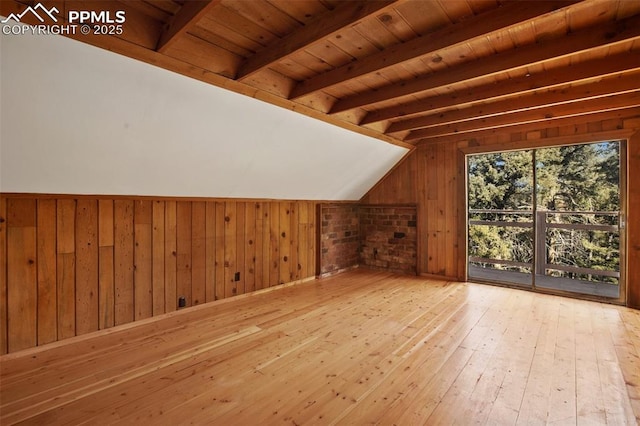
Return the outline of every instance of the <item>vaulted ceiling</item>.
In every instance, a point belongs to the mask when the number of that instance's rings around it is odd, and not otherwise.
[[[545,1],[450,0],[364,1],[314,0],[233,0],[191,1],[161,0],[131,1],[42,1],[43,6],[56,6],[64,20],[69,9],[126,10],[122,35],[72,35],[76,39],[350,129],[404,147],[441,141],[454,135],[479,134],[505,128],[524,128],[552,120],[576,123],[606,118],[621,111],[640,112],[640,1],[623,0]],[[2,1],[2,15],[19,12],[36,1]]]

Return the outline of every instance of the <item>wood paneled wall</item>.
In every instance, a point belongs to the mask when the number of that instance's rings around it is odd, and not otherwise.
[[[627,240],[628,266],[627,280],[628,290],[627,305],[640,308],[640,228],[636,224],[640,223],[640,211],[637,200],[640,189],[640,135],[630,136],[640,130],[640,116],[631,116],[560,127],[541,127],[522,131],[494,131],[466,139],[453,138],[447,142],[421,145],[370,191],[360,202],[368,204],[414,203],[418,205],[418,273],[457,279],[466,279],[466,223],[465,154],[472,153],[517,149],[612,139],[628,139],[627,178],[629,196]]]
[[[456,278],[464,276],[464,255],[461,260],[457,253],[460,243],[464,244],[464,228],[459,229],[457,217],[464,214],[464,210],[459,211],[458,186],[460,180],[464,181],[464,176],[459,176],[458,166],[460,154],[456,144],[423,145],[409,155],[399,166],[369,192],[360,202],[368,204],[396,204],[405,203],[417,205],[418,215],[418,273],[437,275],[450,278]],[[415,184],[404,184],[413,180]]]
[[[17,195],[0,195],[0,353],[7,353],[162,314],[176,310],[179,298],[184,297],[187,307],[314,276],[316,252],[315,202],[156,199]]]

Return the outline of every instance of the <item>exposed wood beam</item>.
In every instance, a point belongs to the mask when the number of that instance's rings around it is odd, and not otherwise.
[[[456,134],[423,139],[416,142],[416,146],[430,145],[441,143],[451,143],[464,140],[475,140],[507,133],[538,131],[550,128],[557,128],[567,126],[579,126],[588,123],[631,118],[633,119],[640,118],[640,107],[632,107],[628,108],[579,116],[575,116],[557,119],[551,119],[540,122],[526,123],[520,123],[503,127],[477,131],[472,133]],[[586,141],[585,136],[581,136],[581,140]],[[629,133],[618,130],[622,134],[627,134]],[[532,141],[525,145],[530,146]]]
[[[553,59],[580,53],[626,41],[640,37],[640,14],[630,18],[600,26],[596,28],[589,28],[557,38],[497,54],[475,61],[463,63],[457,66],[419,78],[413,80],[387,86],[345,98],[336,102],[329,113],[336,113],[410,95],[450,84],[471,80],[505,71],[512,70]]]
[[[463,21],[413,39],[407,42],[389,48],[365,58],[360,59],[354,63],[350,63],[299,83],[292,92],[290,99],[295,99],[325,88],[342,83],[366,74],[378,71],[409,60],[435,53],[444,48],[455,45],[522,22],[554,11],[560,8],[569,6],[576,1],[538,1],[536,2],[512,3],[495,10],[488,11]]]
[[[498,116],[427,128],[410,132],[404,140],[406,141],[417,140],[432,137],[436,137],[473,132],[522,124],[539,122],[570,117],[580,116],[640,106],[640,87],[634,92],[577,102],[559,106],[555,106],[528,111],[524,111]]]
[[[369,112],[360,123],[360,125],[368,124],[405,116],[413,116],[432,112],[455,106],[462,106],[484,101],[502,99],[507,97],[523,95],[544,88],[549,88],[573,82],[581,82],[608,76],[629,70],[640,70],[640,50],[635,50],[600,59],[591,60],[567,67],[554,69],[533,75],[529,75],[523,72],[521,76],[515,77],[508,80],[476,87],[466,90],[431,97],[400,105]]]
[[[350,1],[340,4],[336,9],[320,15],[301,29],[285,37],[276,43],[248,58],[240,67],[237,74],[237,80],[242,81],[270,65],[296,53],[307,46],[332,35],[342,30],[346,27],[352,26],[375,13],[381,13],[386,9],[393,6],[396,0],[381,0],[379,1],[368,1],[360,2]]]
[[[180,10],[171,20],[160,36],[156,47],[156,51],[163,53],[170,48],[177,38],[184,34],[193,26],[210,10],[221,2],[221,0],[194,0],[192,1],[186,1]]]
[[[391,124],[387,130],[386,134],[410,130],[440,126],[444,125],[530,110],[545,107],[549,107],[631,92],[639,90],[640,72],[636,72],[605,79],[600,79],[591,83],[568,87],[555,88],[545,92],[540,91],[524,96],[512,97],[491,103],[486,103],[466,108],[453,110],[441,113],[399,121]]]

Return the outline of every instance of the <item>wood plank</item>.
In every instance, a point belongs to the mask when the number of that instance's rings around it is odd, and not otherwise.
[[[134,204],[132,200],[120,199],[114,200],[114,308],[115,312],[114,319],[114,324],[119,325],[128,323],[134,321],[135,316],[134,303]]]
[[[516,69],[547,60],[588,51],[592,49],[607,46],[636,37],[640,34],[640,17],[636,16],[624,20],[599,26],[597,29],[589,28],[569,34],[559,39],[548,40],[519,48],[519,55],[513,55],[512,50],[500,53],[471,62],[466,62],[439,72],[432,73],[403,84],[386,86],[366,93],[362,93],[341,99],[330,109],[332,114],[381,102],[434,89],[480,77],[485,77],[502,72]]]
[[[477,284],[437,281],[382,272],[359,270],[308,283],[202,306],[141,323],[3,357],[0,386],[1,423],[76,424],[88,423],[173,424],[181,422],[227,424],[274,423],[284,421],[299,424],[334,422],[338,424],[465,424],[470,417],[482,424],[593,423],[633,424],[640,412],[636,390],[640,318],[632,309]]]
[[[255,289],[258,290],[269,286],[264,284],[268,281],[268,259],[265,264],[265,214],[264,207],[265,203],[259,202],[255,202],[255,217],[256,221],[254,246],[255,246],[254,252],[255,258],[254,265],[255,285]],[[268,229],[268,224],[266,228]]]
[[[177,218],[177,201],[167,201],[165,204],[165,283],[165,312],[171,312],[177,310]]]
[[[239,274],[239,279],[235,282],[236,294],[245,294],[245,276],[244,272],[245,266],[245,249],[246,243],[245,238],[246,234],[245,229],[245,222],[246,218],[245,215],[247,202],[237,202],[236,207],[236,265],[234,269],[235,273]]]
[[[366,2],[346,2],[341,4],[333,10],[327,12],[316,17],[302,28],[294,32],[252,56],[243,63],[237,73],[237,80],[242,81],[269,66],[304,49],[309,45],[331,36],[335,33],[342,31],[344,27],[352,26],[374,14],[383,13],[385,9],[393,5],[394,1],[370,1]]]
[[[309,210],[309,202],[297,202],[298,207],[297,212],[299,220],[298,225],[298,254],[299,274],[299,278],[304,279],[311,275],[309,265],[310,267],[309,256],[309,218],[308,214]]]
[[[77,199],[75,224],[76,248],[76,260],[75,313],[76,335],[88,333],[99,329],[99,280],[98,229],[98,204],[96,199]]]
[[[299,224],[300,220],[299,216],[298,207],[300,203],[296,202],[290,202],[290,233],[289,237],[290,247],[290,263],[291,275],[290,280],[293,281],[300,279],[300,274],[301,266],[299,262]]]
[[[280,226],[279,222],[280,220],[280,203],[276,202],[271,202],[269,205],[269,249],[268,253],[269,257],[269,287],[274,286],[279,284],[280,274],[280,265],[281,263],[279,254]]]
[[[171,57],[199,67],[210,72],[218,74],[229,78],[233,78],[242,58],[235,54],[198,38],[189,34],[186,34],[175,41],[175,43],[167,50],[166,55]],[[215,62],[210,58],[216,58]]]
[[[192,293],[193,305],[201,304],[206,302],[206,245],[205,241],[206,237],[206,207],[205,202],[193,202],[192,206]]]
[[[246,202],[245,215],[245,232],[244,239],[245,245],[244,249],[245,251],[244,274],[245,293],[254,292],[256,288],[255,280],[256,282],[256,212],[260,212],[256,208],[256,202]]]
[[[235,280],[235,274],[237,266],[236,262],[237,258],[236,254],[237,250],[237,227],[236,202],[225,202],[224,225],[224,283],[225,287],[224,296],[226,298],[231,297],[237,294],[237,284]]]
[[[76,332],[75,301],[75,288],[76,284],[75,273],[75,265],[76,261],[75,252],[75,230],[76,208],[76,200],[72,199],[59,199],[57,203],[57,287],[58,330],[57,333],[58,339],[63,339],[75,336]]]
[[[37,303],[38,345],[52,342],[57,340],[57,294],[56,281],[57,275],[56,268],[57,264],[56,249],[56,214],[57,208],[55,199],[37,199],[37,277],[38,285],[37,292],[38,298]],[[3,215],[0,207],[0,217]],[[0,237],[0,245],[3,241]]]
[[[152,227],[153,209],[151,200],[136,200],[134,203],[134,304],[135,320],[147,318],[151,317],[153,313],[153,304],[152,265],[153,254],[152,243]]]
[[[115,304],[114,259],[114,205],[113,200],[98,200],[98,206],[99,212],[98,212],[99,270],[99,328],[103,329],[111,327],[115,325]]]
[[[431,111],[447,109],[459,105],[470,105],[478,102],[523,96],[544,89],[549,89],[572,83],[582,83],[595,80],[603,77],[608,77],[626,70],[635,71],[639,70],[640,56],[640,51],[631,51],[598,59],[572,64],[571,68],[563,67],[533,74],[525,72],[499,84],[493,82],[473,87],[473,90],[456,91],[452,93],[434,96],[371,111],[361,120],[360,125],[368,124],[399,117],[406,117]]]
[[[415,118],[397,121],[391,124],[385,132],[392,133],[407,130],[436,126],[474,119],[478,119],[533,109],[560,105],[580,101],[595,99],[602,97],[629,92],[637,89],[637,81],[640,77],[638,73],[629,73],[625,75],[602,79],[594,83],[577,85],[572,87],[562,87],[545,91],[539,90],[533,94],[525,96],[521,95],[516,98],[511,98],[486,104],[428,115]]]
[[[627,221],[627,245],[628,249],[627,260],[627,290],[628,294],[627,305],[635,308],[640,309],[640,267],[636,266],[640,264],[640,183],[640,143],[640,130],[632,135],[627,144],[627,169],[628,179],[627,183],[628,187],[627,212],[628,216]]]
[[[152,296],[152,315],[155,316],[165,313],[165,225],[165,201],[156,200],[152,202]]]
[[[7,312],[7,270],[8,266],[7,261],[7,217],[7,199],[0,192],[0,355],[6,354],[8,351],[7,339],[8,341],[7,328],[8,319]]]
[[[279,261],[280,265],[279,270],[279,284],[287,283],[291,281],[292,272],[291,257],[291,242],[290,238],[291,230],[291,210],[290,203],[286,202],[279,202],[279,228],[278,239]]]
[[[215,270],[216,268],[216,203],[212,201],[206,201],[205,214],[205,254],[206,258],[205,265],[205,298],[206,302],[210,302],[216,300],[215,294],[216,284]]]
[[[13,352],[37,345],[37,267],[36,263],[37,255],[36,224],[36,199],[10,199],[7,203],[7,267],[6,273],[7,277],[7,352]]]
[[[587,123],[597,121],[606,121],[613,120],[620,121],[625,117],[631,117],[639,114],[640,108],[636,107],[631,107],[622,109],[584,115],[575,115],[563,118],[553,118],[548,120],[529,123],[520,123],[512,125],[505,125],[504,127],[473,131],[473,138],[468,135],[450,135],[439,137],[435,137],[425,138],[417,142],[417,146],[447,142],[460,142],[472,140],[487,139],[491,137],[497,137],[519,132],[525,133],[532,132],[540,132],[540,129],[554,128],[558,129],[557,137],[571,138],[581,134],[590,137],[595,136],[587,134]],[[531,145],[531,140],[525,140],[527,146]],[[497,145],[496,141],[493,145]]]
[[[177,201],[177,223],[176,227],[177,243],[177,249],[176,294],[177,300],[181,298],[185,299],[186,307],[193,306],[192,293],[192,279],[191,275],[192,263],[192,203],[188,201]]]
[[[225,217],[225,203],[221,202],[216,202],[216,227],[215,236],[216,240],[215,267],[215,298],[216,300],[225,298],[225,289],[226,285],[225,276],[225,251],[226,247],[225,236],[225,230],[226,224]]]
[[[308,234],[308,251],[307,258],[309,263],[308,276],[315,276],[319,266],[318,255],[320,251],[318,244],[319,238],[319,227],[321,223],[315,213],[319,203],[313,202],[309,202],[308,221],[309,221]]]
[[[446,124],[439,124],[426,128],[411,131],[404,139],[408,141],[443,136],[454,135],[503,127],[548,121],[612,111],[640,106],[640,90],[634,92],[612,95],[601,98],[577,101],[563,105],[555,105],[539,108],[519,110],[499,115]]]
[[[190,28],[194,27],[202,17],[220,3],[220,0],[208,0],[206,1],[193,1],[185,2],[178,12],[173,16],[171,20],[160,35],[156,47],[156,51],[163,53],[167,51],[175,42],[179,38],[188,32]]]
[[[326,88],[372,73],[381,71],[398,64],[427,55],[434,55],[437,51],[484,36],[494,31],[512,26],[570,5],[571,3],[560,1],[558,2],[538,2],[526,4],[511,4],[479,14],[471,18],[445,27],[412,39],[406,42],[384,49],[377,53],[360,59],[354,63],[348,64],[300,83],[296,87],[292,93],[291,99],[295,99]]]
[[[460,214],[457,209],[458,202],[457,193],[457,170],[456,166],[457,158],[457,150],[455,146],[446,146],[445,167],[447,171],[447,177],[445,191],[443,195],[445,210],[445,233],[444,238],[446,247],[455,252],[457,247],[457,219]],[[444,270],[444,276],[453,277],[457,275],[457,267],[456,263],[457,253],[453,255],[447,255]]]

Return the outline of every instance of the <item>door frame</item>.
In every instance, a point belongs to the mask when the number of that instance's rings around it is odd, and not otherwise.
[[[591,300],[622,305],[627,305],[629,290],[627,284],[628,261],[627,257],[628,249],[628,198],[629,194],[628,183],[628,152],[632,131],[626,130],[557,137],[542,139],[518,141],[509,143],[478,145],[459,148],[461,163],[459,171],[462,177],[460,184],[463,188],[460,192],[461,196],[458,204],[461,208],[460,222],[464,224],[464,242],[459,244],[461,257],[465,260],[464,280],[469,282],[468,255],[468,157],[472,155],[545,148],[572,145],[587,144],[610,141],[620,141],[620,211],[624,226],[620,226],[620,291],[617,299],[537,287],[533,284],[531,288],[503,283],[486,281],[475,279],[471,281],[480,283],[521,289],[542,293],[552,294],[587,300]]]

